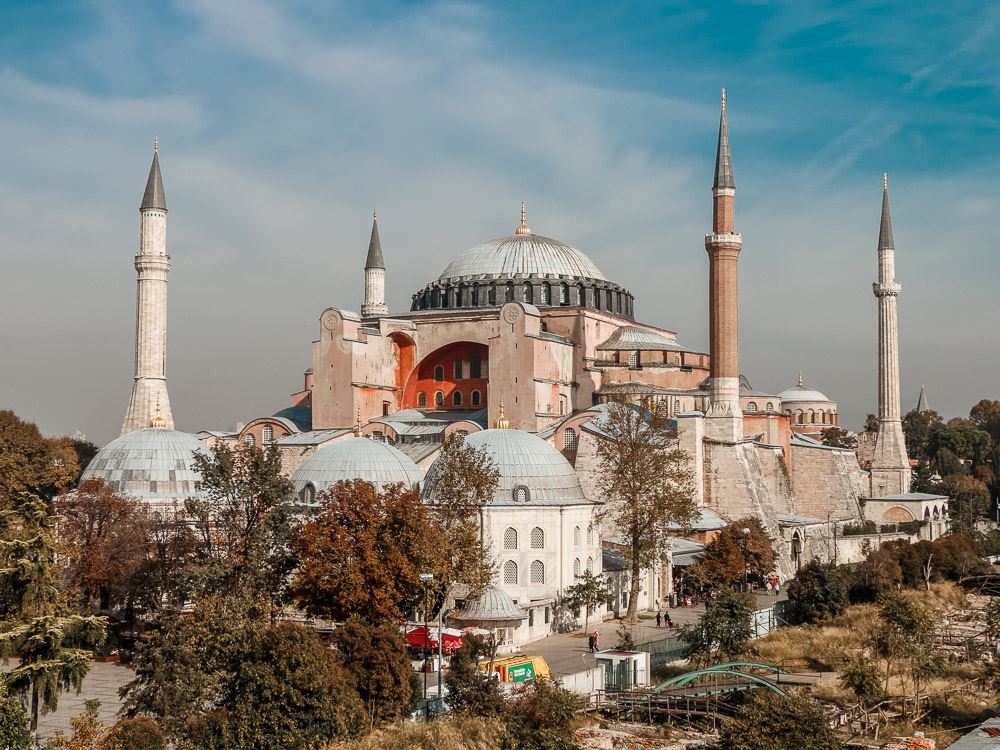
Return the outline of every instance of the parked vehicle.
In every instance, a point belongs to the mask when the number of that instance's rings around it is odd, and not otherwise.
[[[519,654],[492,660],[492,670],[497,675],[500,682],[505,683],[525,682],[537,679],[548,679],[552,676],[544,657]],[[479,669],[485,672],[490,670],[490,660],[484,660],[479,663]]]

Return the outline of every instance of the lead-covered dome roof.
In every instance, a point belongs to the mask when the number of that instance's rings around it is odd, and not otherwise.
[[[100,479],[120,492],[151,503],[181,501],[188,497],[200,496],[198,485],[200,478],[194,463],[194,454],[211,455],[200,439],[191,434],[162,428],[152,427],[126,433],[100,449],[81,476],[81,481]]]
[[[449,264],[439,278],[438,283],[478,277],[497,278],[512,278],[516,276],[565,277],[606,281],[607,277],[583,252],[558,240],[534,234],[525,233],[496,238],[467,250]]]
[[[354,437],[331,444],[319,450],[304,461],[292,476],[295,493],[301,497],[307,492],[312,496],[305,500],[314,500],[316,495],[340,481],[362,480],[370,483],[379,489],[391,484],[400,483],[408,487],[416,487],[422,479],[421,471],[410,458],[395,448],[381,441],[362,437]]]
[[[466,444],[485,451],[500,473],[498,485],[491,505],[571,505],[589,503],[574,468],[560,452],[548,442],[534,434],[512,429],[490,429],[469,434],[463,438]],[[436,461],[429,470],[425,486],[425,497],[432,501],[438,465]]]
[[[804,402],[832,402],[826,395],[815,389],[807,387],[801,374],[800,373],[796,385],[781,392],[778,396],[783,403]]]

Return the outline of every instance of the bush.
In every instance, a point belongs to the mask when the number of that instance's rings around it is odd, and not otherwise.
[[[696,664],[709,664],[721,659],[734,657],[744,652],[752,636],[751,614],[756,610],[755,600],[750,595],[722,589],[716,597],[708,602],[705,614],[696,624],[684,628],[679,636],[689,647],[689,656]]]
[[[549,681],[536,681],[521,688],[510,702],[506,713],[505,734],[502,746],[504,750],[576,750],[579,746],[574,733],[577,720],[577,710],[582,704],[582,698]]]
[[[15,750],[22,750],[29,747],[28,728],[28,717],[19,699],[10,693],[2,676],[0,676],[0,748]]]
[[[796,604],[792,615],[799,623],[811,623],[830,619],[841,614],[849,603],[847,584],[843,570],[832,563],[824,563],[814,560],[802,567],[787,585],[788,597]]]
[[[406,643],[397,628],[385,625],[375,626],[353,619],[333,632],[331,643],[341,655],[341,660],[369,713],[370,722],[374,725],[400,718],[412,700],[411,676],[415,674],[406,651]]]
[[[490,717],[501,715],[504,707],[504,699],[497,680],[480,670],[478,665],[480,657],[487,656],[492,652],[486,640],[477,636],[467,636],[463,641],[463,645],[456,651],[445,674],[445,681],[448,691],[446,702],[453,711],[473,716]]]
[[[166,750],[167,746],[164,732],[153,720],[146,717],[138,717],[130,719],[123,719],[114,725],[99,746],[99,750]]]
[[[740,707],[736,716],[723,722],[719,743],[715,746],[720,750],[839,750],[842,744],[829,725],[822,709],[817,703],[807,698],[793,697],[783,697],[769,691],[757,691]]]

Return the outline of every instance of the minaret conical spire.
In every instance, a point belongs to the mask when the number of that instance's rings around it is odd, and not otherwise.
[[[154,138],[154,153],[145,189],[140,208],[140,210],[146,210],[151,209],[167,211],[165,196],[158,156],[158,141]]]
[[[721,109],[716,162],[713,189],[736,189],[733,170],[726,112],[727,90],[722,88],[721,101]]]
[[[878,244],[878,249],[894,248],[894,243],[888,189],[888,179],[887,174],[883,174],[883,193],[880,228]]]
[[[930,411],[929,403],[927,398],[925,385],[922,384],[921,387],[916,409],[920,413]]]
[[[380,240],[377,221],[377,214],[373,210],[373,223],[365,268],[377,268],[384,269],[385,267]]]

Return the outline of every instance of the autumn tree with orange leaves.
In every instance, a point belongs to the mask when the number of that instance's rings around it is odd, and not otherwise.
[[[321,495],[323,503],[318,515],[301,527],[291,544],[299,562],[291,587],[293,599],[311,615],[340,621],[355,616],[369,622],[402,622],[408,611],[421,604],[427,590],[420,578],[420,573],[433,573],[439,581],[449,575],[449,545],[445,534],[433,520],[430,510],[422,501],[418,492],[396,484],[378,491],[367,482],[356,480],[339,482]]]

